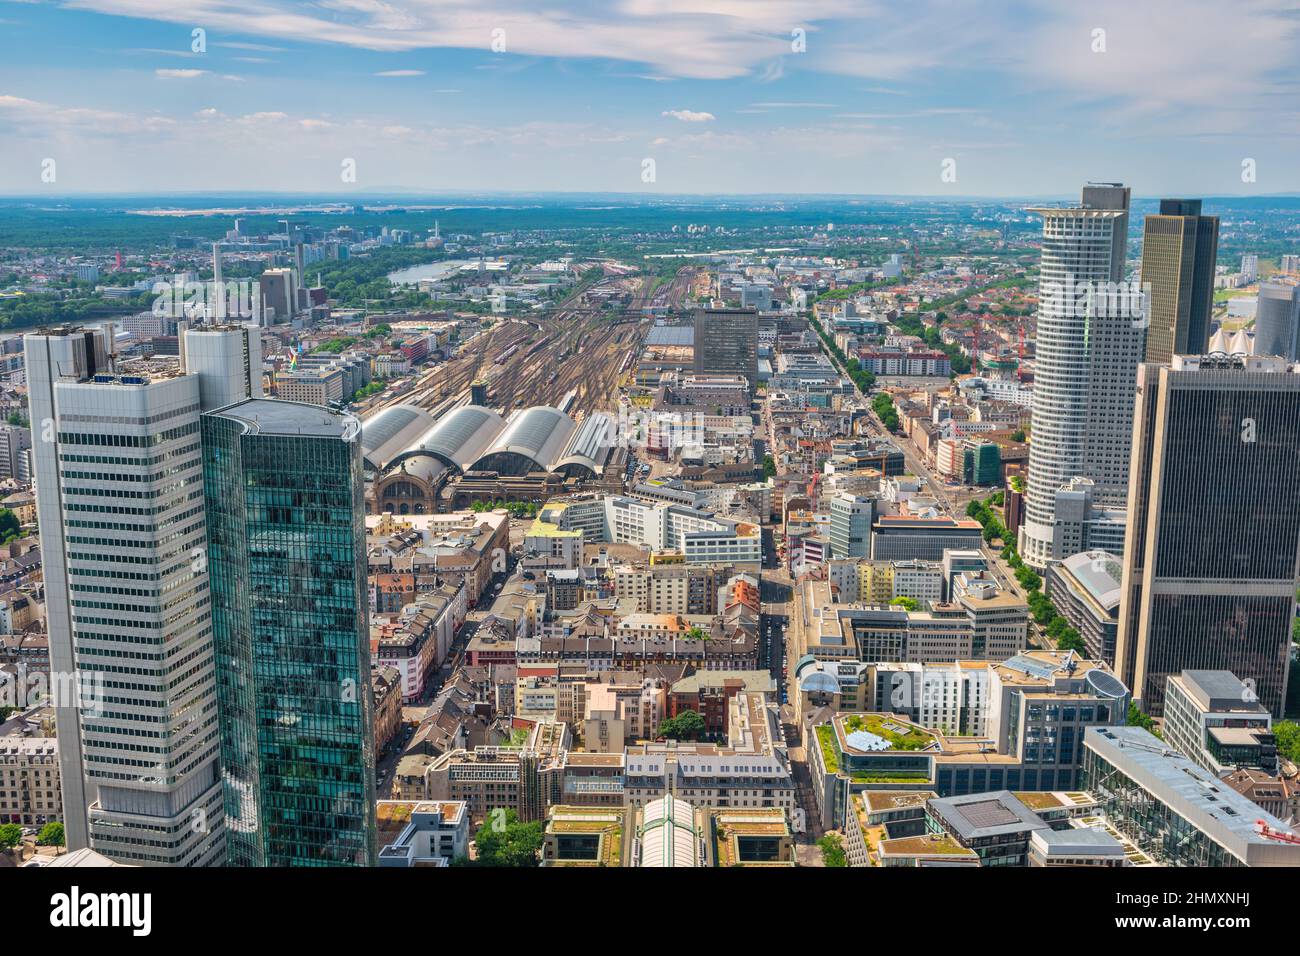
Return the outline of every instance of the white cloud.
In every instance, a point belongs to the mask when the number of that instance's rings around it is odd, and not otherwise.
[[[397,69],[378,72],[373,75],[380,77],[412,77],[425,75],[425,71],[414,69]]]
[[[671,117],[683,122],[694,123],[711,122],[717,118],[712,114],[707,112],[700,112],[683,109],[681,110],[670,110],[664,111],[661,115],[665,117]]]
[[[154,72],[157,77],[165,79],[190,79],[202,76],[207,75],[209,71],[200,69],[156,69]]]
[[[605,59],[649,65],[655,75],[712,79],[745,76],[790,51],[791,30],[796,24],[808,31],[810,45],[815,43],[819,21],[873,19],[890,8],[873,0],[628,0],[615,4],[583,3],[566,5],[555,0],[544,6],[533,0],[449,0],[435,5],[424,0],[322,0],[314,4],[279,0],[61,0],[68,6],[104,13],[189,25],[200,22],[209,29],[284,41],[338,44],[371,50],[397,52],[435,48],[489,49],[490,29],[504,28],[510,55]],[[226,42],[226,46],[242,49],[267,49],[264,44]]]

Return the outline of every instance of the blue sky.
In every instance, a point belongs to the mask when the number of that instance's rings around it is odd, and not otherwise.
[[[1300,6],[1279,0],[1094,0],[1090,3],[795,0],[328,0],[305,4],[283,0],[0,0],[0,194],[225,190],[294,190],[348,195],[367,190],[541,190],[652,193],[832,193],[994,195],[1070,195],[1086,179],[1123,180],[1142,195],[1278,193],[1300,189]],[[191,50],[195,28],[206,30],[206,50]],[[1254,159],[1255,182],[1241,181],[1245,159]],[[55,182],[40,179],[46,159],[55,160]],[[941,178],[946,159],[955,160],[955,182]],[[341,177],[345,160],[355,161],[355,183]],[[654,182],[641,177],[646,159],[654,160]]]

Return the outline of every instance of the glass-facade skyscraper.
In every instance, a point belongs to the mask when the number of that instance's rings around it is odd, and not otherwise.
[[[1149,288],[1149,319],[1144,349],[1144,362],[1168,365],[1174,354],[1200,354],[1206,351],[1209,340],[1219,228],[1218,217],[1201,215],[1201,200],[1161,199],[1159,213],[1145,217],[1140,281]]]
[[[228,862],[238,866],[374,866],[376,839],[373,733],[359,422],[353,416],[310,404],[252,399],[203,415],[202,426],[213,620],[216,648]]]

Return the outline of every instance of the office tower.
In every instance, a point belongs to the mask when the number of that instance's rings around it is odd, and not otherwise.
[[[751,309],[709,308],[696,310],[694,321],[694,372],[744,376],[748,380],[751,392],[757,383],[757,350],[758,328],[757,310]]]
[[[214,634],[216,643],[222,762],[230,864],[246,866],[375,865],[376,825],[368,615],[359,422],[350,415],[303,403],[250,399],[201,416]]]
[[[78,674],[83,695],[63,695],[56,710],[68,848],[89,847],[118,861],[143,865],[208,865],[221,862],[224,850],[213,646],[209,616],[199,438],[200,381],[165,360],[113,362],[109,353],[112,328],[105,330],[58,328],[25,335],[30,412],[37,439],[34,454],[52,672],[66,679]]]
[[[1258,277],[1258,257],[1253,254],[1246,254],[1242,256],[1241,265],[1241,272],[1243,283],[1247,285],[1254,283]]]
[[[846,493],[840,493],[831,498],[829,507],[830,517],[830,537],[832,556],[837,559],[867,557],[870,552],[872,527],[875,519],[875,499]]]
[[[1209,341],[1219,226],[1218,217],[1201,215],[1201,200],[1161,199],[1159,214],[1145,217],[1140,282],[1149,293],[1144,361],[1166,365],[1174,354],[1203,354]]]
[[[1293,274],[1300,273],[1300,255],[1290,254],[1282,256],[1280,262],[1280,272],[1288,274]]]
[[[1295,280],[1261,282],[1259,288],[1255,324],[1254,355],[1275,355],[1293,361],[1300,357],[1297,349],[1300,330],[1300,285]]]
[[[286,268],[266,269],[259,278],[260,307],[263,313],[256,318],[260,325],[269,325],[290,322],[295,314],[295,300],[296,296],[293,270]]]
[[[1122,294],[1112,295],[1124,278],[1130,189],[1119,185],[1085,185],[1080,206],[1034,209],[1044,219],[1037,327],[1037,354],[1025,520],[1021,528],[1020,549],[1025,561],[1039,568],[1069,555],[1053,547],[1056,491],[1076,476],[1095,482],[1099,505],[1122,500],[1126,487],[1135,369],[1142,352],[1143,323],[1130,314],[1135,304]]]
[[[1187,669],[1226,670],[1253,681],[1260,701],[1279,716],[1284,698],[1300,544],[1300,375],[1277,357],[1216,355],[1195,357],[1174,356],[1172,366],[1139,366],[1133,458],[1116,659],[1117,671],[1149,714],[1162,714],[1166,678]]]

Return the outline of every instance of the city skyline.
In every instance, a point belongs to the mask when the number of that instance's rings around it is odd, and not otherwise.
[[[1213,4],[1103,4],[1072,12],[1037,3],[918,5],[906,10],[830,1],[789,4],[559,4],[536,11],[511,3],[441,6],[341,3],[319,8],[275,0],[238,4],[97,0],[41,5],[12,1],[1,4],[0,126],[12,144],[0,161],[0,196],[223,190],[317,191],[343,195],[373,191],[592,191],[652,195],[719,193],[1016,196],[1057,194],[1060,182],[1104,176],[1133,183],[1142,195],[1269,195],[1300,191],[1300,173],[1290,161],[1297,69],[1290,54],[1299,27],[1284,3],[1262,1],[1228,11]],[[58,164],[54,182],[40,178],[46,158]],[[354,161],[352,181],[340,179],[344,160]],[[643,180],[646,159],[654,160],[654,180]]]
[[[944,887],[989,888],[986,923],[1052,882],[1087,939],[1106,929],[1287,927],[1283,879],[1258,896],[1246,869],[1300,866],[1300,61],[1300,0],[915,0],[0,0],[0,870],[14,868],[16,928],[108,927],[189,940],[217,898],[265,924],[339,868],[365,904],[366,869],[445,869],[462,894],[534,869],[527,892],[567,892],[539,871],[689,869],[867,869],[902,887],[941,867]],[[1215,868],[1208,890],[1171,875],[1184,867]],[[370,905],[372,938],[394,923]]]

